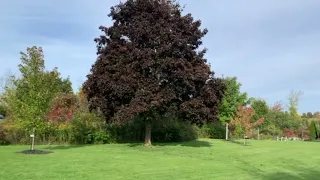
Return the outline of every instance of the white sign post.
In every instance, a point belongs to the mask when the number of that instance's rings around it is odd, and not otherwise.
[[[35,128],[33,128],[33,131],[31,135],[30,136],[32,139],[31,150],[33,151],[34,150],[34,146],[35,134]]]
[[[228,122],[226,122],[226,135],[225,139],[228,140],[228,136],[229,132],[228,127]]]

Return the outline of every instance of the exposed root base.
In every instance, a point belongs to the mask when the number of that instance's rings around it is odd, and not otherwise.
[[[144,144],[145,147],[153,147],[152,144]]]

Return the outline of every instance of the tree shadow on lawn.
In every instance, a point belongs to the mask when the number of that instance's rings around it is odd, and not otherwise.
[[[164,143],[152,143],[152,145],[156,147],[157,146],[175,146],[192,147],[210,147],[213,145],[209,142],[200,140],[194,140],[192,141],[180,142]],[[130,147],[134,147],[143,146],[143,142],[139,142],[141,143],[129,143],[128,146]]]
[[[251,146],[251,144],[247,141],[246,140],[246,145],[244,145],[244,140],[228,140],[225,142],[227,142],[240,145],[245,146]]]
[[[71,149],[84,147],[89,145],[52,145],[54,146],[49,146],[41,149],[52,150],[66,150]]]
[[[279,172],[271,174],[264,175],[263,180],[277,180],[282,179],[287,180],[285,179],[292,180],[312,180],[319,179],[320,173],[319,171],[312,170],[305,168],[299,168],[301,169],[296,169],[298,173],[296,174],[292,174],[285,172]]]
[[[308,165],[302,163],[297,161],[289,160],[292,162],[289,164],[285,164],[284,162],[283,166],[279,167],[274,173],[267,173],[262,170],[264,165],[260,163],[260,166],[254,166],[247,162],[242,161],[242,166],[238,167],[241,169],[247,172],[252,176],[258,179],[265,180],[295,180],[308,180],[319,179],[320,173],[320,171],[314,169],[308,168]],[[296,172],[293,174],[289,172],[284,171],[288,170],[292,172]]]

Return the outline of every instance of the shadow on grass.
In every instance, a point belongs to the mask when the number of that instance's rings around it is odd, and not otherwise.
[[[304,180],[312,180],[319,179],[320,173],[319,171],[312,170],[305,168],[301,168],[303,169],[296,169],[297,174],[295,175],[285,172],[280,172],[272,174],[268,174],[263,177],[263,180],[277,180],[281,179]]]
[[[181,142],[163,143],[154,143],[151,145],[156,146],[175,146],[192,147],[210,147],[213,145],[209,142],[200,140],[195,140],[191,141]],[[134,147],[143,146],[143,145],[142,141],[141,143],[129,143],[128,146],[130,147]]]
[[[319,179],[320,173],[320,171],[316,169],[318,168],[311,169],[313,168],[308,168],[308,165],[302,163],[297,161],[290,160],[290,164],[285,164],[277,169],[276,172],[272,173],[267,173],[261,170],[264,164],[260,164],[260,166],[255,166],[247,162],[242,161],[242,166],[238,167],[248,172],[252,177],[256,177],[257,179],[266,180],[281,180],[279,179],[290,180],[308,180]],[[295,172],[293,173],[289,173],[291,172]]]
[[[53,145],[55,146],[50,146],[42,148],[42,149],[51,150],[65,150],[77,148],[84,147],[88,145]]]
[[[225,142],[227,142],[240,145],[243,146],[251,146],[249,142],[250,141],[246,141],[246,145],[244,145],[244,140],[234,140],[230,139]]]

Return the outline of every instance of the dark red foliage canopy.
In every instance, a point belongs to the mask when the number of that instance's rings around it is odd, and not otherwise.
[[[148,0],[130,0],[111,8],[110,16],[113,20],[113,25],[109,27],[99,27],[105,34],[95,39],[97,45],[98,57],[89,74],[83,88],[92,109],[100,109],[110,121],[116,120],[121,122],[129,120],[136,115],[146,115],[152,112],[164,112],[173,107],[177,107],[180,117],[195,123],[218,120],[218,105],[223,96],[225,86],[219,78],[214,78],[214,74],[211,70],[204,57],[205,49],[201,51],[196,51],[202,43],[201,39],[208,31],[200,29],[201,22],[193,19],[191,14],[183,15],[181,7],[172,1]]]

